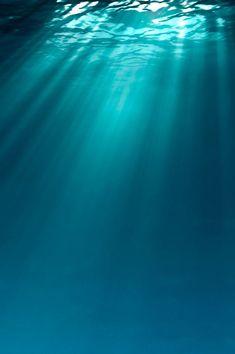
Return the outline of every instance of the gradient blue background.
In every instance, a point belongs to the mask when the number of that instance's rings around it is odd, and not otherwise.
[[[235,354],[235,238],[235,88],[234,5],[225,1],[203,1],[202,5],[217,5],[211,8],[198,8],[194,2],[175,1],[159,11],[141,10],[141,4],[119,2],[114,9],[106,2],[82,4],[86,12],[73,12],[74,2],[35,1],[31,2],[0,0],[1,36],[0,207],[0,354]],[[165,20],[157,24],[156,19]]]

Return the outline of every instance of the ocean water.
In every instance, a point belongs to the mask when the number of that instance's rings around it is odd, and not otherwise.
[[[235,58],[235,7],[233,1],[192,0],[150,1],[0,0],[0,283],[0,354],[235,354],[235,346]]]

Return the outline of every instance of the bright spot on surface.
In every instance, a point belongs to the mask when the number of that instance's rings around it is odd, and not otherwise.
[[[142,12],[146,11],[146,5],[144,4],[142,4],[138,6],[135,10],[138,12]]]
[[[138,6],[140,4],[139,1],[134,1],[132,4],[133,7]]]
[[[87,2],[82,2],[72,8],[72,10],[65,16],[63,17],[67,17],[69,16],[78,14],[84,11],[83,8],[89,3]]]
[[[188,13],[194,11],[194,9],[192,8],[185,8],[187,9],[182,9],[183,14],[184,13]]]
[[[180,27],[184,27],[185,25],[185,19],[186,18],[183,17],[179,18],[178,24]]]
[[[185,22],[185,18],[181,17],[182,18],[179,18],[178,26],[180,27],[178,36],[181,38],[184,38],[186,33],[186,30],[185,26],[186,26]]]
[[[180,38],[184,38],[186,33],[187,32],[183,29],[179,31],[178,37]]]
[[[154,2],[150,4],[147,6],[147,9],[153,12],[155,12],[162,8],[169,6],[165,3],[156,3]]]
[[[98,1],[94,1],[96,2],[92,2],[87,6],[92,7],[96,6],[99,2],[100,1]]]
[[[215,8],[217,6],[213,5],[207,5],[203,4],[200,4],[196,5],[197,7],[203,10],[211,10]]]

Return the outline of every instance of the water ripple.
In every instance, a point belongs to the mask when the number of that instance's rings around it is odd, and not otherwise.
[[[39,1],[31,1],[23,5],[16,0],[4,4],[4,0],[0,0],[1,15],[0,20],[0,32],[8,34],[5,49],[9,45],[11,37],[14,44],[16,36],[23,41],[28,37],[35,39],[34,35],[40,36],[41,43],[50,51],[52,47],[61,51],[87,45],[98,48],[105,48],[122,46],[126,50],[122,50],[122,54],[135,51],[140,55],[144,52],[151,55],[165,46],[177,49],[181,46],[193,45],[192,43],[205,41],[210,42],[227,39],[234,41],[235,5],[228,1],[220,1],[204,0],[200,1],[190,0],[169,0],[165,1],[133,0],[112,1],[104,0],[77,1],[71,0]]]
[[[110,36],[128,35],[129,36],[145,34],[147,36],[154,34],[162,38],[182,37],[182,36],[194,38],[199,36],[199,31],[202,37],[204,32],[210,33],[219,31],[221,27],[225,27],[230,22],[234,20],[234,5],[226,1],[195,1],[179,0],[157,1],[133,1],[128,0],[120,1],[71,1],[57,0],[57,2],[38,1],[32,5],[20,5],[13,1],[5,5],[0,2],[1,10],[1,30],[9,30],[14,28],[14,31],[32,28],[45,20],[45,26],[50,28],[57,33],[68,30],[78,31],[81,33],[92,30],[93,34],[100,38],[101,30],[105,39],[106,37],[105,33],[110,33]]]
[[[63,2],[58,0],[61,6],[56,9],[52,20],[47,24],[50,29],[56,30],[57,40],[59,35],[63,43],[77,41],[85,43],[91,41],[102,42],[112,41],[129,42],[138,39],[142,40],[169,41],[178,41],[183,38],[192,40],[215,39],[225,36],[234,18],[234,9],[226,3],[205,2],[197,1],[118,1],[107,2],[91,1],[82,1],[75,5]]]

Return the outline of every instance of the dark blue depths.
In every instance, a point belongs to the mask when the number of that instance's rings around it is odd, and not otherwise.
[[[1,2],[1,109],[0,134],[0,354],[13,354],[231,354],[235,352],[235,265],[234,254],[235,240],[235,114],[234,7],[227,2],[147,2],[104,2],[34,1],[23,4],[18,1]]]

